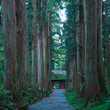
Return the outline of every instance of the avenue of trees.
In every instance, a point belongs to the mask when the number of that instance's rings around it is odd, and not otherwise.
[[[110,1],[108,0],[102,1],[104,0],[43,0],[0,0],[0,13],[1,11],[0,20],[0,73],[0,90],[4,88],[4,89],[12,91],[13,96],[15,100],[20,100],[23,96],[23,91],[27,91],[30,87],[35,91],[42,90],[40,91],[48,92],[48,90],[51,90],[51,69],[66,69],[67,76],[66,83],[66,88],[68,88],[72,91],[75,90],[79,97],[85,97],[85,107],[88,103],[100,100],[101,96],[105,95],[109,95],[110,87],[110,32]],[[63,23],[60,17],[59,11],[65,9],[66,19]]]
[[[110,68],[110,54],[109,31],[110,24],[109,19],[110,21],[109,15],[110,15],[109,11],[110,4],[109,0],[104,0],[106,1],[100,0],[75,0],[73,1],[69,0],[65,2],[67,3],[66,7],[66,11],[67,19],[65,23],[64,24],[64,29],[63,33],[66,39],[65,39],[67,51],[66,57],[67,71],[68,85],[71,89],[71,90],[75,89],[77,93],[78,93],[80,97],[85,97],[85,106],[89,103],[98,100],[100,100],[100,96],[107,95],[109,91],[107,91],[110,85],[110,72],[109,74]]]
[[[34,0],[30,1],[22,0],[17,1],[13,0],[3,0],[1,1],[2,15],[2,24],[4,53],[4,88],[8,90],[12,90],[13,91],[13,95],[15,99],[22,98],[22,90],[27,90],[32,84],[33,89],[36,90],[38,89],[47,91],[51,89],[51,85],[50,74],[51,70],[50,69],[50,45],[51,25],[51,21],[50,17],[51,15],[50,10],[47,9],[47,4],[49,8],[51,6],[51,5],[46,3],[50,1],[44,0],[40,0],[38,1]],[[30,55],[29,50],[29,44],[28,35],[28,25],[30,25],[26,22],[31,18],[32,22],[30,27],[29,28],[30,29],[32,29],[31,34],[32,37],[30,41],[31,41],[31,45],[30,49],[32,49],[32,56],[31,57]],[[31,10],[32,11],[30,15],[29,14],[27,15],[27,12]],[[30,68],[32,68],[32,76],[30,73]],[[32,61],[31,65],[30,62],[30,56]],[[30,16],[29,18],[27,21],[27,16]],[[30,20],[29,23],[31,22]]]

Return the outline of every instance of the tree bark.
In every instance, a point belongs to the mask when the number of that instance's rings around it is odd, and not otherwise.
[[[15,0],[2,0],[2,19],[3,33],[3,37],[4,53],[4,85],[5,89],[11,90],[13,91],[13,95],[15,99],[21,98],[21,93],[20,84],[19,84],[20,82],[18,78],[17,62],[16,45],[16,16],[15,9],[16,11],[15,6]]]
[[[106,0],[106,51],[107,63],[106,61],[107,65],[107,76],[109,84],[110,84],[110,51],[109,38],[109,27],[108,23],[109,25],[108,14],[108,0]]]
[[[48,26],[47,13],[47,0],[45,0],[44,9],[45,13],[45,17],[44,22],[45,20],[44,27],[44,54],[45,52],[44,57],[44,82],[46,92],[48,89],[48,78],[47,65],[47,61],[48,63],[47,58],[48,54],[47,53],[47,40],[48,30]]]
[[[101,94],[107,94],[107,91],[104,78],[103,62],[103,58],[102,43],[102,0],[98,0],[98,5],[97,3],[98,7],[97,10],[98,8],[97,15],[97,27],[98,25],[97,30],[97,67],[98,79],[100,91]]]
[[[48,32],[47,27],[47,22],[45,22],[45,25],[44,30],[45,28],[44,33],[44,40],[45,52],[45,88],[47,92],[48,88],[48,82],[47,84],[48,80],[48,76],[47,67],[47,61],[48,63],[47,58],[48,57],[47,50],[47,30]]]
[[[80,92],[80,96],[83,97],[85,94],[85,77],[84,79],[85,73],[85,29],[83,28],[84,26],[84,13],[83,0],[80,0],[79,15],[79,31],[80,29],[79,34],[79,41],[80,47],[79,52],[80,56],[79,54],[80,63],[80,67],[79,65],[80,69],[79,68],[80,71],[80,90],[81,88]]]
[[[38,85],[40,90],[41,88],[41,84],[40,86],[41,78],[41,54],[40,47],[41,43],[40,45],[41,41],[40,38],[41,40],[40,35],[40,25],[41,19],[40,18],[41,14],[40,10],[41,6],[41,0],[39,0],[38,3],[38,10],[39,8],[38,13],[38,22],[39,20],[38,25]]]
[[[43,90],[44,86],[44,62],[43,53],[44,55],[43,48],[43,14],[42,16],[43,12],[43,2],[44,1],[40,0],[39,4],[40,8],[40,13],[39,18],[40,16],[39,23],[39,33],[40,47],[40,54],[41,68],[41,76],[40,79],[41,77],[40,82],[40,86]]]
[[[76,90],[79,95],[80,87],[80,73],[79,75],[80,69],[80,60],[79,47],[79,39],[80,41],[79,36],[79,26],[75,27],[77,28],[76,31],[76,38],[77,46],[76,59],[76,66],[77,64],[76,71]],[[79,24],[79,9],[78,10],[77,8],[76,15],[76,22],[78,26]],[[78,8],[80,8],[79,7],[78,3],[79,5],[79,0],[76,1],[78,6],[77,7]]]
[[[37,17],[36,12],[37,14],[36,0],[33,0],[32,2],[33,12],[33,16],[32,29],[33,30],[32,33],[32,63],[33,77],[33,86],[35,90],[38,88],[38,54],[37,56],[38,52],[38,45],[37,32]]]
[[[29,50],[28,39],[28,35],[27,22],[26,7],[26,0],[16,0],[16,14],[17,22],[16,20],[17,24],[17,57],[18,69],[19,77],[21,85],[21,86],[23,89],[27,88],[27,83],[30,84],[30,70],[29,55]]]
[[[86,97],[86,100],[85,105],[89,102],[97,100],[95,99],[98,98],[99,94],[98,76],[97,71],[97,0],[89,0],[89,1],[87,0],[87,35],[85,39],[86,47],[85,45],[86,49],[86,69],[85,67],[86,75],[86,80],[85,78],[86,84],[86,91],[85,89],[86,95],[85,93]]]
[[[50,91],[51,87],[51,26],[50,17],[50,13],[48,13],[48,39],[47,43],[48,53],[48,63],[47,61],[48,65],[47,63],[48,67],[47,65],[48,73],[48,88]]]

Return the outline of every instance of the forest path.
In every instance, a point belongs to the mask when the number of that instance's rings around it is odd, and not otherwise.
[[[28,110],[73,110],[73,108],[69,103],[64,94],[64,91],[66,90],[62,89],[57,89],[52,91],[54,92],[53,93],[49,95],[51,96],[47,98],[45,98],[39,102],[33,104],[29,106]]]

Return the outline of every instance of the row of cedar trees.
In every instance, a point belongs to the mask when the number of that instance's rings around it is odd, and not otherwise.
[[[32,0],[32,11],[33,15],[32,20],[32,71],[33,75],[32,80],[33,83],[31,85],[31,80],[30,69],[31,65],[30,64],[29,49],[28,38],[28,34],[27,19],[26,0],[3,0],[1,1],[2,11],[2,20],[3,36],[4,56],[4,88],[8,90],[12,90],[14,98],[17,99],[22,98],[22,91],[28,90],[27,89],[32,85],[34,90],[41,89],[47,91],[51,89],[50,70],[51,66],[50,59],[50,43],[51,27],[50,16],[49,10],[47,13],[47,3],[50,1],[44,0]]]
[[[107,94],[107,91],[105,83],[103,65],[103,60],[102,41],[102,4],[103,0],[77,0],[78,6],[79,6],[77,11],[76,12],[76,22],[79,23],[77,28],[76,30],[76,34],[72,35],[70,40],[69,42],[70,44],[72,40],[77,42],[77,44],[79,44],[75,50],[73,51],[73,55],[70,61],[70,54],[68,51],[67,58],[67,69],[68,85],[70,88],[73,87],[81,97],[85,97],[85,106],[90,102],[92,101],[99,100],[101,95],[106,94]],[[107,72],[108,82],[110,82],[110,66],[109,44],[109,28],[107,25],[106,30],[106,43],[107,63]],[[106,16],[105,14],[106,23],[108,23],[108,9],[107,5],[106,5]],[[108,0],[105,1],[107,2],[105,3],[108,4]]]

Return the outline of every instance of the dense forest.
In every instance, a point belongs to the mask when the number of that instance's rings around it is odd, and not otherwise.
[[[66,70],[66,90],[65,94],[72,105],[73,105],[74,109],[81,110],[79,109],[96,110],[110,110],[110,1],[108,0],[0,0],[0,110],[14,110],[16,109],[21,110],[26,108],[30,104],[40,100],[44,97],[48,97],[52,91],[51,84],[51,80],[52,70]]]

